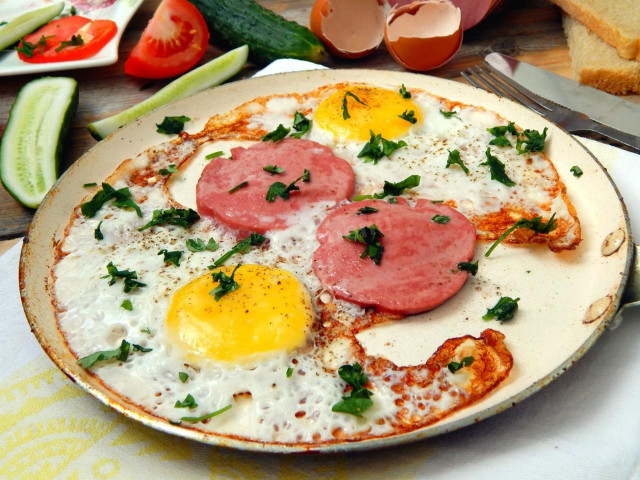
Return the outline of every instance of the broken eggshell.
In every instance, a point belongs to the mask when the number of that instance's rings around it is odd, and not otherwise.
[[[453,4],[460,8],[462,15],[462,26],[464,31],[465,31],[479,23],[504,2],[503,0],[451,0]],[[388,0],[389,5],[393,6],[401,6],[411,3],[415,0]]]
[[[425,71],[437,68],[447,62],[457,53],[462,43],[463,31],[461,21],[461,10],[448,0],[422,0],[403,5],[396,5],[388,14],[384,32],[384,39],[388,50],[396,62],[410,70]]]

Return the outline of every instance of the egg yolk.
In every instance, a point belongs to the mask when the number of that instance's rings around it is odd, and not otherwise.
[[[216,360],[232,362],[241,362],[259,354],[284,350],[288,351],[304,345],[313,319],[313,311],[309,294],[292,273],[280,269],[258,265],[242,265],[235,271],[234,280],[240,285],[237,289],[226,294],[216,301],[210,292],[220,285],[208,274],[198,278],[181,288],[174,294],[166,320],[169,333],[191,354]],[[213,272],[221,271],[231,277],[234,267],[222,267]]]
[[[405,134],[414,123],[399,117],[402,115],[409,115],[412,110],[416,123],[422,121],[422,112],[418,106],[413,100],[403,98],[399,91],[395,91],[372,87],[360,86],[354,86],[333,93],[320,104],[314,114],[314,121],[316,125],[323,129],[331,131],[337,138],[357,140],[370,140],[370,130],[388,140]],[[345,104],[349,118],[344,119],[344,106]],[[357,99],[347,93],[355,95]]]

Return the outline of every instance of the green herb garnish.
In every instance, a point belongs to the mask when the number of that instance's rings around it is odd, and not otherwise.
[[[439,110],[442,115],[446,118],[449,119],[453,117],[458,115],[458,112],[454,111],[449,111]]]
[[[221,266],[223,264],[233,255],[237,253],[245,254],[249,252],[252,246],[256,246],[261,244],[267,239],[259,233],[253,233],[238,243],[231,249],[221,257],[215,261],[213,267],[209,267],[210,269]]]
[[[455,164],[459,165],[466,175],[469,175],[469,170],[466,166],[462,160],[460,156],[460,152],[456,149],[452,150],[454,151],[449,151],[447,162],[445,168],[449,168],[451,166]]]
[[[294,115],[294,122],[292,128],[298,133],[293,133],[289,136],[299,139],[304,134],[311,129],[311,120],[307,118],[300,112],[296,111]]]
[[[522,218],[504,232],[492,245],[489,250],[485,253],[485,257],[489,257],[493,250],[512,232],[517,229],[529,229],[536,233],[547,234],[556,229],[558,224],[555,220],[555,212],[550,218],[548,222],[544,223],[541,217],[534,217],[530,219]]]
[[[157,130],[155,130],[159,133],[166,134],[178,134],[184,130],[184,124],[192,119],[188,117],[184,116],[165,116],[161,124],[156,124]]]
[[[544,145],[546,137],[547,128],[546,126],[541,134],[536,130],[525,129],[522,133],[522,137],[517,138],[516,149],[519,154],[530,152],[542,152],[544,149]],[[522,148],[523,144],[525,148]]]
[[[461,262],[457,264],[457,268],[461,271],[465,271],[469,272],[474,277],[477,273],[479,265],[479,261],[477,261],[473,263],[469,262]]]
[[[281,182],[276,182],[271,185],[268,190],[266,196],[266,200],[269,202],[274,202],[279,195],[283,200],[287,200],[290,196],[290,192],[300,190],[296,183],[301,180],[304,182],[310,182],[310,174],[309,170],[305,169],[303,174],[288,185]]]
[[[496,137],[504,136],[507,132],[517,136],[518,132],[514,125],[514,122],[509,122],[509,124],[505,126],[498,126],[487,128],[487,131]]]
[[[194,423],[206,420],[214,417],[222,413],[223,413],[232,408],[232,405],[228,405],[220,409],[211,413],[198,417],[191,417],[185,416],[180,419],[187,422]]]
[[[219,244],[211,237],[206,244],[203,240],[197,238],[195,239],[187,239],[186,244],[187,248],[192,252],[214,251],[219,248]]]
[[[187,394],[187,395],[183,401],[176,401],[175,405],[173,406],[176,408],[187,408],[192,409],[197,407],[198,405],[195,399],[191,394]]]
[[[9,22],[5,21],[0,21],[0,26],[3,26],[7,24]]]
[[[110,286],[116,283],[117,279],[122,278],[124,283],[123,284],[123,292],[128,293],[139,287],[144,287],[147,285],[137,280],[138,277],[136,271],[123,270],[119,270],[112,262],[108,262],[110,263],[106,266],[108,274],[100,278],[107,278],[111,277],[109,284]]]
[[[378,228],[375,224],[368,227],[364,227],[354,231],[350,231],[348,235],[342,236],[346,240],[361,243],[365,245],[365,249],[360,258],[364,259],[368,256],[377,266],[380,263],[384,248],[381,244],[379,239],[384,237],[383,233]]]
[[[405,110],[402,114],[398,115],[398,117],[412,124],[416,124],[417,120],[414,115],[416,115],[415,114],[414,110],[408,110],[410,111]]]
[[[30,58],[34,56],[38,47],[40,50],[40,54],[44,53],[44,49],[48,46],[47,41],[48,38],[54,38],[51,36],[45,37],[43,34],[38,41],[34,44],[31,43],[22,39],[19,44],[15,50]]]
[[[140,332],[144,333],[151,334],[151,330],[147,327],[145,329],[141,329]]]
[[[248,181],[244,181],[229,190],[228,193],[231,194],[239,190],[248,186],[249,182]]]
[[[75,6],[72,5],[69,11],[69,14],[72,16],[76,15],[77,11],[75,7]]]
[[[494,307],[488,309],[486,314],[482,318],[485,320],[490,320],[495,318],[500,321],[507,321],[512,319],[518,309],[518,302],[520,298],[513,299],[509,297],[501,297]]]
[[[209,292],[210,295],[214,296],[215,301],[219,301],[223,296],[236,290],[241,286],[235,281],[234,276],[237,270],[242,264],[238,264],[233,270],[231,276],[227,276],[224,272],[220,271],[213,273],[212,276],[213,281],[219,282],[219,284],[216,288]]]
[[[474,361],[474,357],[472,356],[468,356],[463,358],[460,362],[451,361],[447,366],[449,370],[453,373],[455,373],[462,368],[470,366],[473,362]]]
[[[579,177],[583,175],[583,172],[581,168],[577,166],[573,166],[570,168],[570,172],[572,172],[575,177]]]
[[[292,367],[288,367],[286,371],[286,377],[289,378],[291,377],[293,373],[293,369]]]
[[[88,188],[97,186],[97,184],[96,182],[93,182],[89,183],[83,184],[83,188]]]
[[[102,219],[94,231],[94,238],[99,241],[103,240],[104,238],[104,236],[102,232],[101,231],[101,226],[103,222]]]
[[[284,173],[284,169],[275,165],[268,165],[264,167],[263,166],[263,170],[270,173],[272,175]]]
[[[372,195],[360,195],[352,197],[354,201],[358,201],[375,198],[376,199],[382,199],[388,196],[396,197],[402,194],[404,190],[417,187],[420,183],[420,175],[412,175],[403,180],[395,183],[384,181],[383,191]],[[397,203],[397,200],[390,199],[388,203]]]
[[[189,379],[189,375],[185,372],[179,372],[178,377],[179,375],[179,378],[182,383],[187,383],[185,382]]]
[[[130,208],[134,209],[139,217],[142,217],[142,213],[140,208],[131,197],[131,193],[127,187],[116,190],[109,184],[105,182],[102,185],[102,190],[98,191],[90,201],[81,204],[81,211],[84,216],[90,218],[94,216],[106,202],[113,200],[113,205],[119,208],[126,209]]]
[[[163,259],[165,264],[169,264],[170,263],[176,266],[180,266],[180,261],[183,251],[168,251],[167,249],[163,249],[158,252],[158,255],[164,255]]]
[[[176,164],[170,164],[167,168],[163,168],[159,170],[159,174],[164,175],[169,175],[175,173],[179,172],[178,171]]]
[[[356,215],[364,215],[378,212],[379,210],[375,208],[368,206],[367,206],[359,209]]]
[[[343,119],[346,120],[350,118],[350,115],[348,111],[347,102],[347,97],[351,97],[359,103],[366,106],[367,104],[360,100],[357,96],[352,93],[348,91],[347,91],[344,96],[342,100],[342,109]]]
[[[261,138],[262,141],[273,141],[274,143],[279,141],[286,137],[290,133],[290,129],[285,127],[280,123],[276,129],[268,133]]]
[[[222,151],[218,151],[214,152],[205,156],[205,159],[209,160],[223,155],[225,153]]]
[[[408,99],[411,98],[411,94],[406,88],[404,84],[402,84],[400,89],[399,90],[400,95],[401,93],[402,98]]]
[[[391,204],[397,204],[397,197],[392,197],[388,199],[387,202]]]
[[[505,171],[505,165],[495,156],[491,155],[490,148],[488,147],[485,153],[486,153],[487,161],[480,164],[482,166],[488,166],[490,170],[491,179],[499,182],[509,187],[517,185],[507,175]]]
[[[84,41],[82,37],[79,35],[72,35],[71,39],[67,41],[62,41],[60,45],[55,50],[55,52],[59,52],[65,48],[72,46],[79,46],[84,45]]]
[[[194,223],[200,219],[199,213],[192,209],[179,209],[172,207],[165,210],[154,210],[151,220],[146,224],[138,229],[139,231],[143,231],[154,226],[158,226],[166,224],[180,226],[187,229]]]
[[[133,310],[133,306],[131,301],[128,299],[124,299],[121,304],[121,308],[125,309],[126,310],[131,311]]]
[[[443,224],[445,224],[449,222],[450,221],[450,217],[449,216],[436,214],[436,215],[433,216],[431,220],[436,223]]]
[[[336,412],[347,413],[358,417],[362,417],[362,413],[372,406],[373,402],[370,397],[374,394],[363,386],[368,382],[367,376],[362,370],[360,363],[356,363],[352,366],[347,364],[340,367],[338,371],[339,376],[349,385],[353,387],[348,397],[342,397],[342,400],[333,405],[332,411]]]
[[[82,358],[77,361],[78,365],[85,369],[89,368],[99,361],[106,361],[114,358],[122,362],[126,361],[130,351],[130,347],[133,346],[133,352],[138,351],[144,353],[146,353],[153,350],[150,348],[145,348],[135,344],[131,345],[130,343],[123,339],[120,346],[116,349],[96,352]]]
[[[510,141],[504,136],[498,136],[494,138],[489,142],[489,145],[493,145],[501,147],[507,147],[512,145]]]
[[[397,149],[407,146],[406,142],[402,140],[395,142],[382,138],[381,134],[376,134],[370,129],[370,141],[366,143],[357,156],[359,158],[365,158],[365,163],[372,161],[377,164],[379,160],[385,156],[389,157]]]

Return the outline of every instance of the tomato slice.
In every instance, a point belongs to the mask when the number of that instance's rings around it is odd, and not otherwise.
[[[112,20],[93,20],[79,16],[70,16],[54,20],[21,40],[18,49],[18,55],[21,60],[30,63],[43,63],[79,60],[89,58],[98,53],[115,35],[117,31],[117,25]],[[74,37],[83,39],[75,44],[66,44],[62,42],[70,42]],[[33,46],[31,56],[25,53],[29,51],[29,45]]]
[[[209,38],[209,34],[206,23],[202,15],[195,6],[186,0],[163,0],[155,12],[144,31],[140,40],[130,54],[125,64],[125,72],[130,75],[138,77],[151,79],[172,77],[184,73],[196,64],[204,55]]]

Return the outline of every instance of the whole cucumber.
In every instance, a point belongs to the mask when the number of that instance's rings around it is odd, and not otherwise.
[[[295,22],[286,19],[252,0],[189,0],[202,14],[208,26],[212,42],[226,48],[233,48],[246,44],[250,47],[249,59],[255,63],[262,65],[269,63],[278,58],[293,58],[317,62],[321,62],[325,57],[326,53],[322,42],[307,28]]]

